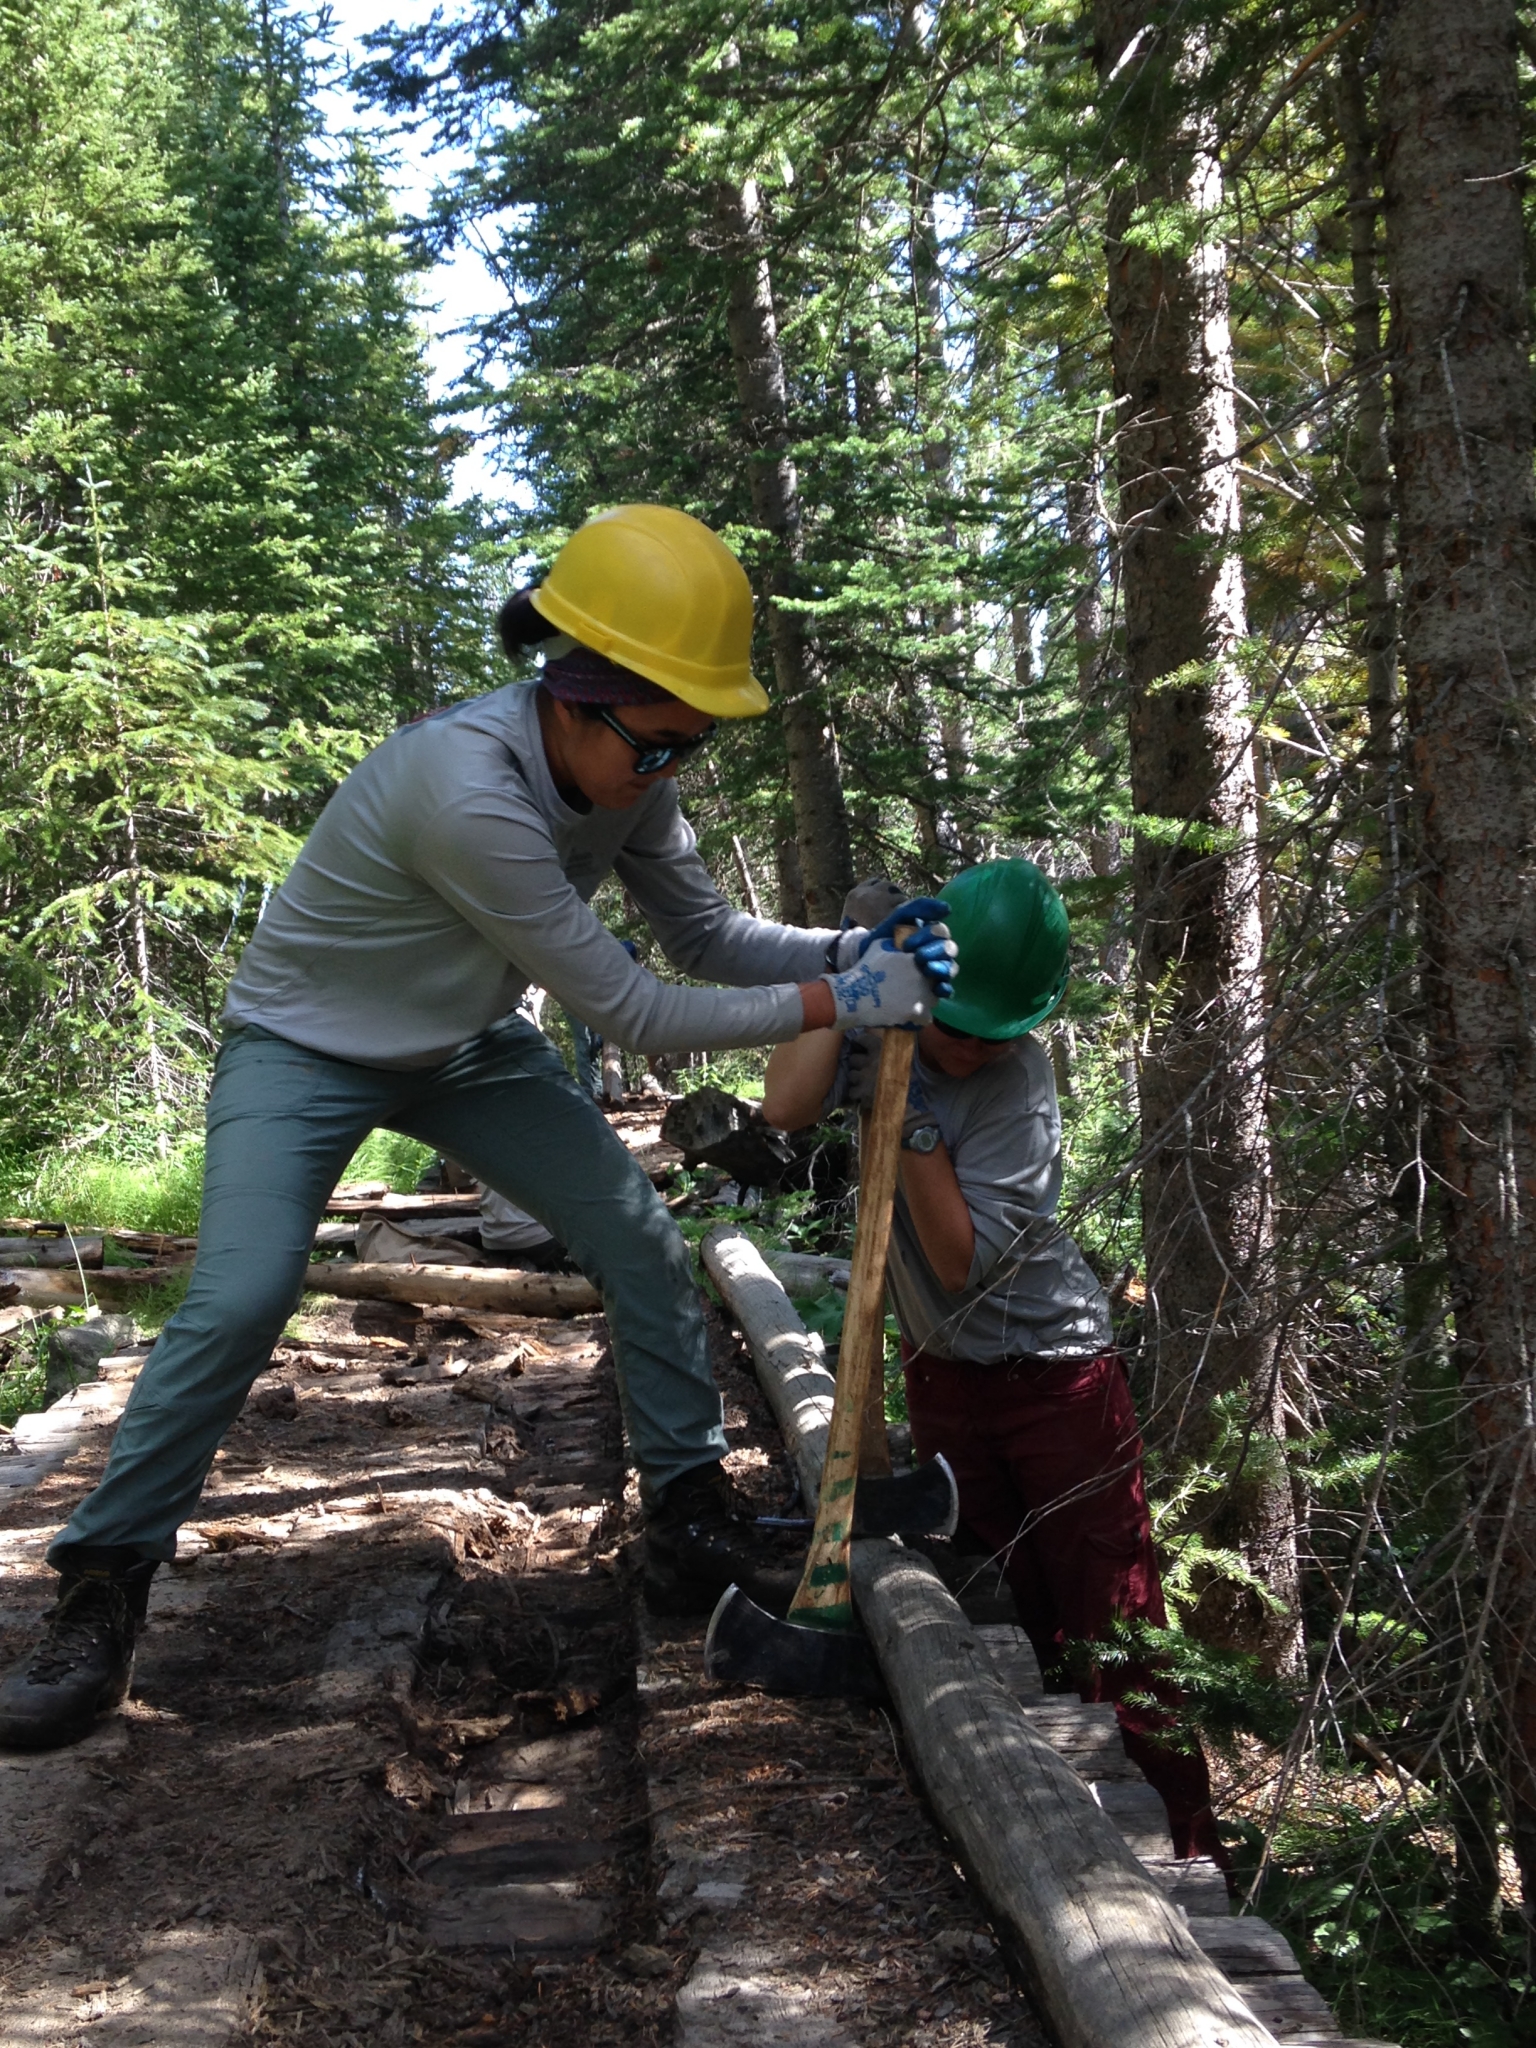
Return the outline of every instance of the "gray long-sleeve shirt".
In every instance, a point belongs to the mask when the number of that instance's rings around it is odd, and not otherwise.
[[[964,1079],[953,1079],[919,1060],[916,1070],[970,1212],[975,1236],[973,1263],[964,1288],[953,1295],[942,1290],[928,1265],[903,1195],[896,1196],[887,1275],[903,1335],[910,1344],[938,1356],[981,1364],[1019,1356],[1059,1358],[1095,1355],[1113,1341],[1106,1296],[1078,1247],[1055,1218],[1062,1178],[1060,1114],[1051,1062],[1045,1048],[1030,1034],[1014,1041],[1008,1056]],[[842,1064],[831,1101],[845,1092]]]
[[[512,685],[399,730],[363,760],[334,794],[249,944],[228,992],[224,1015],[336,1057],[382,1067],[430,1067],[514,1008],[525,987],[536,982],[605,1037],[640,1052],[766,1045],[792,1038],[803,1028],[797,984],[823,972],[830,933],[781,926],[744,916],[722,899],[700,857],[671,780],[660,780],[632,808],[578,813],[562,800],[548,771],[533,685]],[[632,960],[587,906],[610,872],[628,889],[674,967],[729,987],[697,988],[663,984]]]

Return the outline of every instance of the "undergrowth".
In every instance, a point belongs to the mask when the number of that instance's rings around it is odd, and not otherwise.
[[[46,1401],[47,1360],[46,1353],[46,1324],[34,1323],[19,1331],[11,1341],[9,1358],[0,1374],[0,1428],[11,1430],[22,1415],[42,1410]]]
[[[1362,1784],[1359,1774],[1324,1773],[1308,1797],[1293,1797],[1276,1832],[1254,1907],[1288,1935],[1309,1978],[1333,2006],[1341,2026],[1417,2048],[1525,2048],[1536,2042],[1536,1987],[1530,1978],[1518,1914],[1507,1908],[1497,1929],[1471,1930],[1457,1914],[1455,1863],[1437,1801],[1411,1811],[1390,1793],[1364,1811],[1344,1795]],[[1246,1885],[1258,1867],[1263,1835],[1247,1825],[1237,1846],[1239,1880]]]
[[[0,1210],[18,1218],[63,1222],[97,1230],[139,1230],[190,1236],[198,1231],[204,1159],[202,1140],[188,1138],[163,1157],[151,1153],[125,1155],[101,1148],[59,1149],[0,1161]],[[391,1131],[371,1132],[338,1178],[343,1181],[386,1180],[395,1191],[410,1192],[434,1156],[430,1147]]]
[[[125,1156],[100,1148],[60,1149],[0,1163],[0,1204],[8,1213],[37,1220],[59,1221],[100,1230],[129,1229],[188,1235],[196,1233],[202,1185],[203,1151],[201,1140],[188,1139],[162,1158],[154,1154]]]

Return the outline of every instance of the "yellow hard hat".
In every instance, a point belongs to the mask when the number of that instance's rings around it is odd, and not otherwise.
[[[711,530],[681,510],[659,505],[630,503],[593,516],[570,537],[531,600],[538,612],[562,633],[644,677],[691,706],[719,718],[755,717],[769,709],[769,698],[749,669],[753,608],[750,583],[739,562]]]

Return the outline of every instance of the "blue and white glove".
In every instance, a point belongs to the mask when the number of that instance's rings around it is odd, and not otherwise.
[[[919,1028],[930,1020],[933,1004],[952,992],[956,948],[941,927],[921,926],[897,947],[889,938],[871,939],[852,968],[821,977],[832,991],[835,1013],[832,1027],[841,1030],[872,1028]]]
[[[952,995],[958,949],[942,919],[947,915],[949,905],[941,899],[911,899],[899,905],[871,930],[856,957],[862,960],[871,947],[893,940],[895,932],[903,926],[917,926],[903,942],[901,950],[914,954],[922,963],[932,985],[936,1000]]]

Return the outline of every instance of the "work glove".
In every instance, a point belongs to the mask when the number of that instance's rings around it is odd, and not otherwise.
[[[956,948],[945,932],[941,937],[932,926],[920,926],[897,947],[888,937],[875,940],[873,933],[853,968],[822,976],[834,998],[834,1028],[841,1030],[900,1027],[917,1029],[929,1021],[934,1003],[952,993]]]

